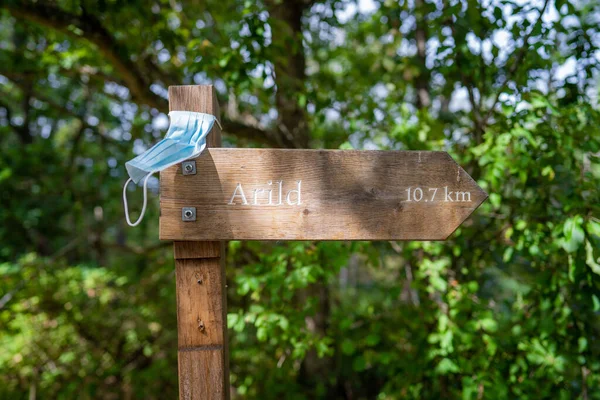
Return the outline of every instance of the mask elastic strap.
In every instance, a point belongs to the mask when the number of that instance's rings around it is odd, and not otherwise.
[[[138,225],[142,220],[146,210],[147,202],[147,182],[152,173],[150,173],[144,178],[143,187],[143,206],[138,220],[133,223],[131,221],[129,215],[127,197],[127,187],[129,183],[133,179],[129,178],[125,184],[123,190],[123,198],[125,213],[126,220],[128,224],[133,227]]]
[[[217,119],[215,115],[215,120],[220,129],[223,130],[223,129],[220,122],[218,118]]]

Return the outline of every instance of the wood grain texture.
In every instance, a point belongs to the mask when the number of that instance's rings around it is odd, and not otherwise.
[[[174,243],[174,252],[176,275],[179,383],[180,399],[193,400],[213,399],[217,400],[229,399],[228,343],[226,321],[226,290],[224,265],[225,253],[224,242],[214,241],[192,241],[188,238],[183,237]],[[210,113],[219,118],[219,110],[214,88],[210,86],[171,86],[169,90],[169,103],[171,111],[178,110]],[[221,131],[216,123],[207,137],[207,146],[212,147],[221,145]]]
[[[190,348],[211,345],[223,346],[224,342],[224,332],[223,325],[226,323],[224,305],[222,301],[224,284],[221,268],[221,257],[211,258],[181,259],[176,260],[176,288],[178,295],[178,338],[179,348]]]
[[[185,400],[221,400],[226,398],[226,394],[227,388],[223,386],[225,366],[223,362],[222,350],[218,349],[204,348],[200,350],[180,350],[178,353],[180,399]],[[206,384],[199,385],[198,382],[202,382]]]
[[[445,240],[488,196],[461,167],[445,152],[388,151],[281,150],[277,149],[209,149],[196,159],[197,175],[182,176],[180,166],[169,167],[161,176],[161,204],[160,239],[179,240],[184,238],[194,240]],[[229,204],[237,184],[241,183],[248,202],[252,204],[255,189],[274,188],[277,181],[284,181],[283,192],[293,189],[299,179],[301,183],[301,204],[268,205],[267,192],[257,192],[257,202],[262,205],[243,205],[240,197],[235,198],[234,205]],[[191,206],[197,208],[197,222],[185,222],[181,221],[181,208]],[[423,196],[421,201],[407,201],[407,188],[421,188]],[[277,186],[272,201],[277,204]],[[450,193],[449,199],[456,201],[447,201],[446,193]],[[438,188],[433,196],[433,188]]]
[[[215,257],[219,257],[223,254],[222,249],[221,242],[215,241],[204,241],[200,242],[194,241],[181,241],[179,242],[175,242],[174,249],[174,259],[212,258]]]

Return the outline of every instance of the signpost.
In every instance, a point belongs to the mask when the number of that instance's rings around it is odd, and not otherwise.
[[[177,281],[180,399],[229,399],[225,277],[223,261],[225,240],[445,240],[488,196],[476,183],[446,152],[247,149],[220,149],[220,131],[216,123],[208,137],[208,148],[197,158],[172,167],[161,173],[161,200],[160,239],[174,241]],[[219,119],[219,111],[213,86],[177,86],[169,88],[170,109],[215,114]]]

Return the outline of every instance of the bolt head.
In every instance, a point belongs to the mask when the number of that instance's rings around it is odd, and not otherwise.
[[[182,210],[182,219],[184,222],[187,221],[196,221],[196,211],[195,207],[183,207]]]
[[[196,165],[194,160],[190,160],[192,161],[184,161],[182,164],[182,174],[185,175],[191,175],[196,174]]]

